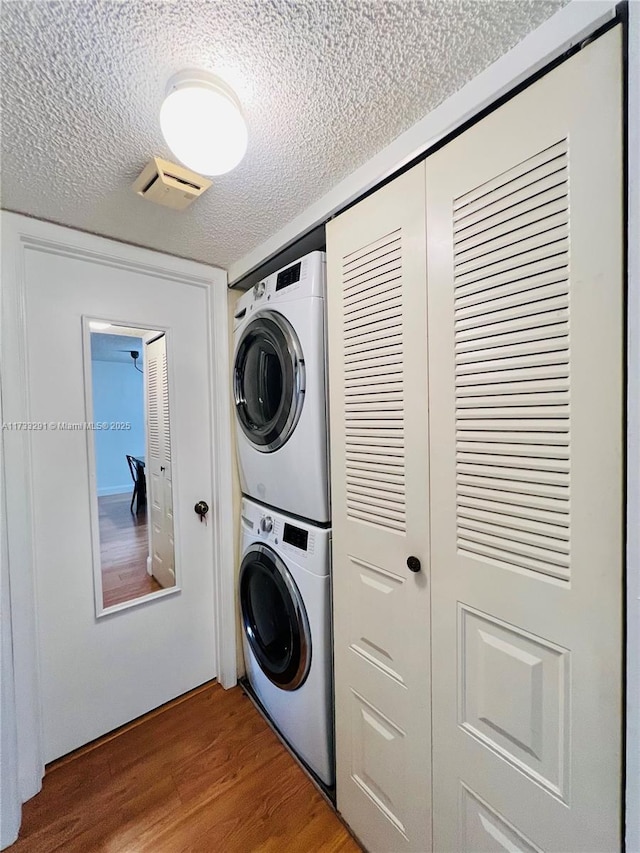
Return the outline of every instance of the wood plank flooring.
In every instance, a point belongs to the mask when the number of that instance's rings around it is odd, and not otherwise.
[[[148,553],[148,530],[146,509],[139,514],[131,513],[130,508],[131,494],[126,494],[98,497],[103,600],[103,606],[107,607],[137,598],[161,589],[160,584],[151,576],[147,574],[146,564]]]
[[[361,850],[334,812],[238,686],[226,692],[218,684],[209,684],[93,745],[54,763],[47,769],[42,792],[24,805],[22,831],[11,853],[93,853],[254,853],[357,853]]]

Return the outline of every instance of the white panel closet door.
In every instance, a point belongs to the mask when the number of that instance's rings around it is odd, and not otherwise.
[[[338,808],[365,846],[372,851],[428,851],[431,846],[428,535],[428,508],[424,163],[327,224],[329,346],[333,528],[333,572]],[[421,572],[413,573],[406,565],[410,555],[422,561]]]
[[[150,540],[151,572],[162,587],[173,587],[175,582],[174,537],[169,401],[166,337],[164,334],[145,344],[145,371],[147,407],[147,458],[146,462],[147,498],[150,517]]]
[[[433,773],[434,850],[473,853],[496,851],[617,851],[621,845],[622,539],[622,356],[623,348],[621,31],[616,27],[428,159],[426,168],[431,470]]]

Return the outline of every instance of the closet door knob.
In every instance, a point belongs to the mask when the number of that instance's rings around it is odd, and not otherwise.
[[[421,564],[419,559],[414,556],[410,556],[407,560],[407,566],[412,572],[416,573],[421,570]]]

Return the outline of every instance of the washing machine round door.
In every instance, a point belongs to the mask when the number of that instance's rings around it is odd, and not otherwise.
[[[305,607],[298,589],[285,564],[275,552],[266,545],[254,544],[244,556],[240,571],[240,601],[244,632],[253,654],[262,671],[271,682],[285,690],[295,690],[303,684],[308,674],[311,661],[311,636]]]
[[[274,452],[286,442],[294,430],[300,416],[304,400],[305,381],[303,356],[299,341],[294,329],[285,317],[273,311],[258,313],[246,327],[237,346],[234,367],[234,394],[237,418],[242,430],[257,451]]]

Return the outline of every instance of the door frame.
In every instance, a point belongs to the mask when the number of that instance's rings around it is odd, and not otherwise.
[[[1,215],[2,237],[2,403],[5,423],[29,423],[26,304],[25,251],[38,251],[177,282],[205,290],[208,307],[208,372],[212,393],[209,423],[212,452],[211,489],[212,501],[210,534],[213,538],[214,584],[217,651],[216,676],[224,688],[233,687],[237,681],[232,481],[231,412],[229,394],[229,340],[226,272],[222,269],[144,249],[3,210]],[[42,753],[41,723],[42,719],[37,630],[34,503],[30,433],[26,430],[13,431],[12,453],[5,455],[5,481],[7,495],[12,495],[6,506],[8,541],[11,631],[13,646],[18,752],[18,783],[23,802],[39,792],[44,768]]]
[[[627,564],[626,613],[626,780],[623,780],[626,802],[625,824],[626,850],[632,851],[640,850],[640,535],[640,218],[640,2],[629,2],[627,8],[626,104],[627,118],[626,161],[627,220],[626,224],[627,322],[626,356],[627,374],[627,407],[626,440],[627,460],[626,552]]]

